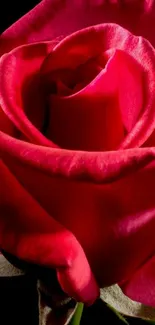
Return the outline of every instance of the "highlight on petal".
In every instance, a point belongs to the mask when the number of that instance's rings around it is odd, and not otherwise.
[[[0,169],[0,177],[1,181],[0,194],[0,208],[1,212],[0,225],[0,244],[1,248],[8,252],[25,261],[48,267],[55,268],[57,273],[60,284],[65,291],[71,296],[78,300],[82,301],[89,304],[93,303],[99,294],[99,290],[83,250],[73,234],[66,229],[49,215],[25,190],[18,182],[1,160]]]
[[[52,40],[63,35],[66,36],[73,32],[86,27],[98,24],[110,22],[117,23],[135,33],[146,37],[155,45],[155,39],[152,27],[154,20],[154,0],[151,1],[145,0],[89,0],[85,1],[81,0],[68,0],[64,1],[60,0],[43,0],[29,12],[12,25],[1,35],[0,40],[1,47],[0,48],[2,54],[20,45],[42,41]]]
[[[25,135],[25,138],[34,143],[37,143],[41,145],[52,146],[56,146],[51,142],[38,130],[42,130],[44,121],[44,116],[46,113],[46,106],[41,87],[40,86],[40,82],[39,69],[42,62],[48,53],[56,43],[52,42],[49,44],[42,43],[25,46],[20,47],[2,56],[0,60],[0,104],[1,108],[6,115],[21,133],[21,138]]]
[[[15,161],[22,165],[22,164],[27,168],[31,167],[48,175],[69,178],[75,180],[85,180],[89,182],[102,184],[103,183],[110,183],[131,174],[136,170],[143,169],[155,161],[155,148],[143,148],[114,151],[104,152],[96,152],[74,151],[58,149],[53,149],[53,148],[34,145],[14,138],[0,131],[0,143],[1,157],[11,162]]]
[[[154,203],[155,199],[154,185],[155,181],[155,148],[144,148],[106,152],[101,153],[77,152],[38,146],[18,140],[1,133],[0,143],[1,155],[11,171],[39,205],[48,212],[48,216],[52,216],[61,224],[75,236],[83,248],[96,279],[100,286],[104,286],[130,279],[137,270],[154,253],[155,245],[154,239],[155,215]],[[37,210],[29,220],[26,214],[25,205],[29,214],[29,206],[33,207],[32,201],[24,205],[24,210],[20,211],[18,204],[22,204],[22,198],[17,202],[16,196],[17,190],[10,195],[4,195],[3,201],[12,198],[17,205],[21,219],[16,220],[25,235],[25,240],[21,241],[23,249],[20,253],[29,261],[29,253],[32,262],[35,258],[52,267],[52,259],[48,249],[51,237],[53,245],[58,245],[56,238],[62,242],[64,232],[59,233],[58,237],[48,232],[50,228],[50,221],[46,221],[43,210]],[[59,269],[62,287],[67,284],[67,292],[71,292],[71,288],[76,286],[76,281],[70,286],[64,276],[68,274],[80,283],[82,279],[76,278],[75,273],[76,268],[86,265],[77,258],[77,266],[72,262],[73,272],[71,276],[70,269],[65,269],[62,275],[63,269]],[[31,247],[34,239],[37,247],[32,255],[25,243],[29,243],[30,238]],[[31,230],[41,218],[37,226],[40,232],[45,229],[43,236],[39,236]],[[10,193],[15,186],[9,176]],[[19,233],[17,235],[17,245],[11,244],[12,249],[18,246]],[[10,230],[6,225],[6,232],[11,240]],[[64,244],[64,250],[68,252],[68,244]],[[2,170],[2,176],[7,180],[6,173]],[[3,248],[7,248],[8,241],[3,243]],[[24,229],[29,229],[28,236],[24,233]],[[74,295],[79,294],[80,289],[76,289]],[[48,254],[43,259],[44,251]],[[85,274],[86,280],[89,272]],[[19,216],[15,214],[15,220]],[[45,234],[47,229],[49,236]],[[14,251],[15,256],[18,251]]]

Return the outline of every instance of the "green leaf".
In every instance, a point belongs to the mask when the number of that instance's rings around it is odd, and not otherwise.
[[[114,286],[107,287],[103,289],[101,289],[100,294],[101,299],[105,302],[114,310],[120,314],[126,316],[143,319],[144,320],[152,324],[155,324],[155,308],[141,304],[132,300],[125,295],[124,295],[122,291],[118,285],[112,285]]]
[[[78,303],[74,314],[72,318],[69,323],[69,325],[79,325],[81,320],[82,315],[84,306],[83,303]]]

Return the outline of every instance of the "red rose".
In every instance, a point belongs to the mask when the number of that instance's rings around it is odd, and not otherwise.
[[[0,247],[10,253],[24,260],[56,269],[59,282],[64,290],[73,297],[84,302],[91,303],[98,297],[99,287],[118,283],[126,294],[133,299],[155,307],[154,289],[155,285],[155,242],[154,237],[155,217],[155,59],[153,22],[155,17],[155,1],[99,1],[58,1],[44,0],[30,12],[2,34],[0,41],[1,49],[0,70],[0,151],[1,159],[0,180]]]

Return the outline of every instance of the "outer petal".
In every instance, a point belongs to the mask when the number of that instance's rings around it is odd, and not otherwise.
[[[1,160],[0,165],[0,246],[8,252],[26,261],[53,268],[56,268],[59,281],[63,289],[77,300],[81,300],[87,303],[91,303],[98,297],[98,288],[89,266],[88,262],[80,245],[74,236],[66,229],[57,222],[50,216],[45,211],[23,188],[14,177]]]
[[[1,37],[1,54],[19,45],[33,42],[53,39],[62,35],[66,36],[72,32],[91,25],[107,22],[115,22],[127,28],[138,35],[143,35],[149,39],[155,45],[155,39],[153,29],[155,11],[154,4],[155,4],[154,0],[107,0],[49,0],[43,0],[33,9],[5,31]]]
[[[155,248],[154,234],[155,222],[155,210],[154,206],[155,198],[155,148],[135,149],[101,153],[77,152],[41,147],[22,142],[14,139],[1,133],[1,140],[0,145],[1,155],[11,171],[23,185],[28,192],[33,196],[46,211],[74,234],[80,243],[84,250],[94,273],[100,286],[110,285],[114,283],[124,283],[131,280],[134,274],[150,257],[154,256]],[[136,291],[132,291],[132,297],[146,304],[150,304],[155,307],[155,300],[146,295],[146,285],[150,280],[144,271],[145,282],[143,287],[136,286]],[[151,284],[155,283],[155,278],[152,272],[151,277]]]
[[[139,268],[129,280],[121,284],[120,285],[125,294],[131,298],[131,299],[135,299],[136,301],[140,301],[145,304],[146,303],[151,306],[151,305],[155,306],[155,295],[154,291],[155,281],[155,255],[154,255],[140,268]]]

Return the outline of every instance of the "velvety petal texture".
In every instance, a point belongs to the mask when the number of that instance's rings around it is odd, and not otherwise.
[[[5,167],[1,161],[1,197],[1,217],[0,240],[0,244],[1,248],[16,255],[18,257],[29,262],[36,263],[48,267],[52,267],[56,268],[59,281],[65,291],[76,299],[81,299],[88,303],[92,303],[98,295],[98,288],[83,251],[79,244],[73,235],[57,222],[33,199],[16,180],[6,167]]]
[[[155,52],[154,20],[155,16],[155,1],[143,0],[106,1],[102,0],[43,0],[32,10],[3,33],[0,38],[1,57],[0,62],[0,239],[0,248],[23,260],[55,269],[60,284],[64,291],[77,300],[90,304],[99,296],[99,287],[118,283],[126,294],[133,299],[155,307],[155,274],[154,270],[155,250],[154,232],[155,224]]]

